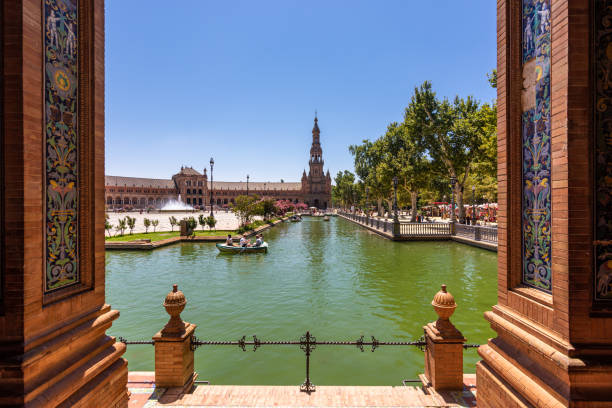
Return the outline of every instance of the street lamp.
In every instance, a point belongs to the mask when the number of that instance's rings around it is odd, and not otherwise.
[[[249,194],[249,178],[250,178],[248,174],[247,174],[246,179],[247,179],[246,192],[247,197]]]
[[[399,222],[398,210],[397,199],[397,191],[398,179],[396,175],[393,179],[394,193],[394,199],[393,203],[394,211],[394,221],[395,223]]]
[[[450,218],[451,223],[455,223],[455,218],[454,199],[454,193],[455,187],[457,180],[454,176],[451,176],[450,180],[451,184],[451,195],[452,193],[451,200],[451,220]]]
[[[214,217],[213,206],[214,202],[213,193],[214,188],[213,181],[213,172],[214,160],[211,156],[210,160],[211,176],[211,180],[210,199],[210,203],[211,209],[210,216]]]
[[[366,199],[365,203],[366,211],[366,217],[370,218],[369,217],[369,188],[367,185],[365,188]]]
[[[476,221],[475,202],[475,187],[473,184],[472,189],[472,202],[473,200],[472,209],[472,225],[476,225]]]

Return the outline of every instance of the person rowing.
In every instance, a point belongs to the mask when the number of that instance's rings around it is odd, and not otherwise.
[[[234,246],[233,238],[232,238],[231,234],[228,234],[226,241],[226,245],[229,246]]]
[[[246,236],[242,236],[240,239],[240,247],[245,247],[249,246],[249,241],[244,237]]]

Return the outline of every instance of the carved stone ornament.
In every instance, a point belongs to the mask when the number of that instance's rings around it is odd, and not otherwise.
[[[180,317],[181,312],[183,311],[187,302],[183,292],[178,290],[178,285],[174,283],[172,291],[168,293],[163,304],[166,311],[170,316],[170,319],[163,329],[162,332],[163,335],[180,335],[185,332],[186,324]]]

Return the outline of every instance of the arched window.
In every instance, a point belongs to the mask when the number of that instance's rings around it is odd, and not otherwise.
[[[198,205],[202,205],[202,198],[199,198],[198,201]]]
[[[152,204],[154,203],[154,199],[150,197],[148,200],[148,204]]]
[[[217,198],[217,203],[216,201],[217,205],[221,205],[221,199],[219,198]]]
[[[228,204],[228,200],[226,197],[224,200],[224,204]]]
[[[187,198],[186,201],[187,204],[191,204],[191,199],[189,198]]]
[[[199,189],[198,192],[199,195],[202,195],[202,189]]]
[[[141,206],[145,206],[146,204],[146,200],[145,198],[141,198],[140,200],[140,204]]]
[[[113,203],[112,197],[108,197],[107,200],[107,204],[112,205]]]
[[[189,189],[187,189],[187,194],[191,194],[191,190]]]

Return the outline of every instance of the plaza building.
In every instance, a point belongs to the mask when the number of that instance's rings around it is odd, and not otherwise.
[[[136,209],[159,209],[172,200],[177,200],[197,208],[209,206],[212,198],[215,207],[227,207],[235,202],[236,197],[243,195],[256,195],[264,199],[287,200],[296,203],[300,202],[321,209],[325,209],[331,206],[331,177],[328,169],[325,174],[318,121],[315,115],[310,154],[308,175],[304,169],[300,182],[244,182],[216,181],[209,178],[205,167],[201,173],[192,167],[183,167],[169,179],[160,179],[113,176],[105,176],[105,202],[108,210],[131,208]]]

